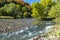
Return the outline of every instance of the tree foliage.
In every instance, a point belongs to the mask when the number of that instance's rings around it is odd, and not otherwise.
[[[33,17],[37,17],[41,19],[47,18],[49,16],[48,13],[50,14],[50,13],[49,12],[53,5],[54,6],[56,4],[54,0],[41,0],[40,3],[38,2],[32,4],[32,10],[33,14],[32,15]],[[56,16],[54,13],[54,18]],[[51,12],[51,16],[52,14]]]
[[[14,11],[16,7],[14,3],[11,3],[9,4],[4,5],[4,7],[1,7],[1,11],[2,10],[6,13],[5,16],[6,14],[11,15],[12,11]],[[4,16],[4,13],[3,14]]]
[[[40,3],[41,4],[45,6],[46,7],[51,6],[55,4],[55,1],[53,0],[41,0]]]
[[[27,11],[27,7],[22,7],[22,11],[25,12]]]
[[[55,6],[52,6],[52,7],[49,11],[48,15],[53,18],[57,18],[55,17],[60,16],[60,1],[58,0],[57,1],[57,2]]]
[[[0,4],[0,15],[2,15],[2,16],[11,16],[15,18],[25,18],[26,15],[32,15],[28,13],[31,13],[31,10],[28,9],[32,9],[28,7],[29,5],[29,4],[24,2],[25,3],[24,6],[20,2],[19,0],[5,0],[3,1],[3,0],[0,0],[0,2],[1,4]],[[2,6],[3,5],[3,6]],[[27,14],[26,13],[27,13]],[[26,15],[25,14],[26,14]],[[27,16],[28,17],[28,16]],[[30,16],[31,17],[31,16]]]
[[[44,6],[37,2],[37,3],[32,4],[32,10],[33,14],[32,12],[32,17],[35,17],[36,19],[36,17],[41,20],[45,18],[46,16],[44,12],[45,10]]]
[[[31,17],[36,17],[34,18],[44,19],[48,17],[51,18],[56,18],[58,16],[56,15],[60,13],[60,11],[58,10],[60,10],[59,6],[60,8],[59,3],[60,5],[60,0],[54,1],[56,0],[40,0],[40,2],[36,2],[31,5],[30,5],[26,2],[25,2],[22,0],[23,1],[15,0],[3,0],[5,1],[1,0],[0,1],[0,5],[4,5],[2,6],[0,6],[0,15],[7,16],[11,16],[15,18],[24,18],[28,17],[26,18]],[[21,5],[21,3],[22,3],[22,4]]]

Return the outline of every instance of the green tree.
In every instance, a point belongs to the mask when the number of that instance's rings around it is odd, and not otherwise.
[[[20,6],[15,5],[17,4],[11,3],[9,4],[5,4],[3,8],[2,6],[1,8],[4,13],[2,13],[3,15],[8,16],[13,16],[14,18],[18,17],[18,16],[20,12]]]
[[[20,12],[20,18],[23,18],[23,12]]]
[[[32,15],[33,17],[37,17],[41,19],[47,18],[49,10],[50,10],[53,5],[55,5],[55,1],[53,0],[41,0],[39,4],[38,2],[32,4],[32,10],[33,14]]]
[[[59,24],[60,26],[60,0],[57,0],[57,4],[53,7],[55,7],[57,17],[56,17],[55,21],[58,27]],[[60,37],[60,33],[58,33],[59,35]],[[53,12],[54,12],[54,11],[53,10]]]
[[[26,12],[28,10],[27,7],[22,7],[22,12]]]
[[[24,12],[23,16],[25,17],[23,18],[28,18],[29,16],[28,12]]]
[[[48,17],[48,13],[52,6],[53,6],[57,3],[53,0],[41,0],[40,3],[41,4],[43,5],[45,10],[45,13]]]
[[[51,5],[53,5],[55,1],[53,0],[41,0],[40,3],[41,4],[45,6],[45,7]]]
[[[7,13],[4,15],[11,15],[12,11],[15,10],[16,7],[14,3],[9,3],[11,4],[5,4],[4,7],[0,8],[5,12]],[[3,12],[3,14],[4,14],[4,13]]]
[[[56,10],[57,11],[55,8],[57,7],[52,7],[49,11],[48,16],[49,14],[49,18],[56,18],[57,14]]]
[[[37,3],[33,3],[32,6],[32,10],[33,14],[32,12],[32,17],[37,17],[41,19],[44,18],[44,10],[45,10],[43,5],[39,4],[41,3],[35,2]]]
[[[58,3],[50,9],[48,14],[49,16],[49,17],[53,18],[57,18],[55,17],[60,16],[60,3]],[[58,0],[57,2],[59,2]]]

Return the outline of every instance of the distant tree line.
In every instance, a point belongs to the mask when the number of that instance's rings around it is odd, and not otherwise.
[[[31,17],[36,18],[37,18],[41,20],[44,20],[46,18],[54,18],[52,19],[56,18],[58,13],[57,12],[58,9],[54,6],[57,6],[55,5],[60,6],[56,4],[58,3],[56,2],[58,1],[52,0],[40,0],[40,2],[31,3],[33,4],[31,6],[29,3],[25,2],[22,0],[0,0],[0,16],[10,16],[16,18],[33,18]],[[59,4],[59,1],[58,2]]]
[[[24,0],[19,1],[21,0],[0,0],[0,16],[11,16],[15,18],[31,18],[31,14],[32,14],[30,5],[29,4],[29,3],[22,1]]]

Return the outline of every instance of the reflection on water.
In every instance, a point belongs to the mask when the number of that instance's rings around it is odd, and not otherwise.
[[[19,30],[12,32],[11,32],[0,34],[0,40],[27,40],[31,38],[39,35],[46,32],[51,29],[52,29],[52,27],[54,23],[51,21],[43,21],[43,24],[40,24],[38,27],[38,25],[26,26],[20,30]]]

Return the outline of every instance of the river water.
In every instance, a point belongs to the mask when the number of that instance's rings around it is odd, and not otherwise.
[[[54,22],[50,21],[43,21],[39,22],[43,24],[40,24],[38,22],[39,25],[34,24],[36,25],[32,24],[33,20],[35,23],[34,19],[19,19],[21,20],[17,19],[19,20],[12,20],[15,22],[12,24],[16,25],[14,24],[18,24],[20,26],[19,24],[22,24],[23,22],[23,26],[25,23],[25,26],[24,27],[19,29],[19,30],[12,31],[5,33],[0,34],[0,40],[29,40],[29,39],[42,34],[47,32],[52,29],[52,28],[54,24]],[[1,21],[1,20],[0,19],[0,21]],[[4,20],[3,19],[3,21],[4,21]],[[5,19],[5,21],[6,21],[6,20]]]

